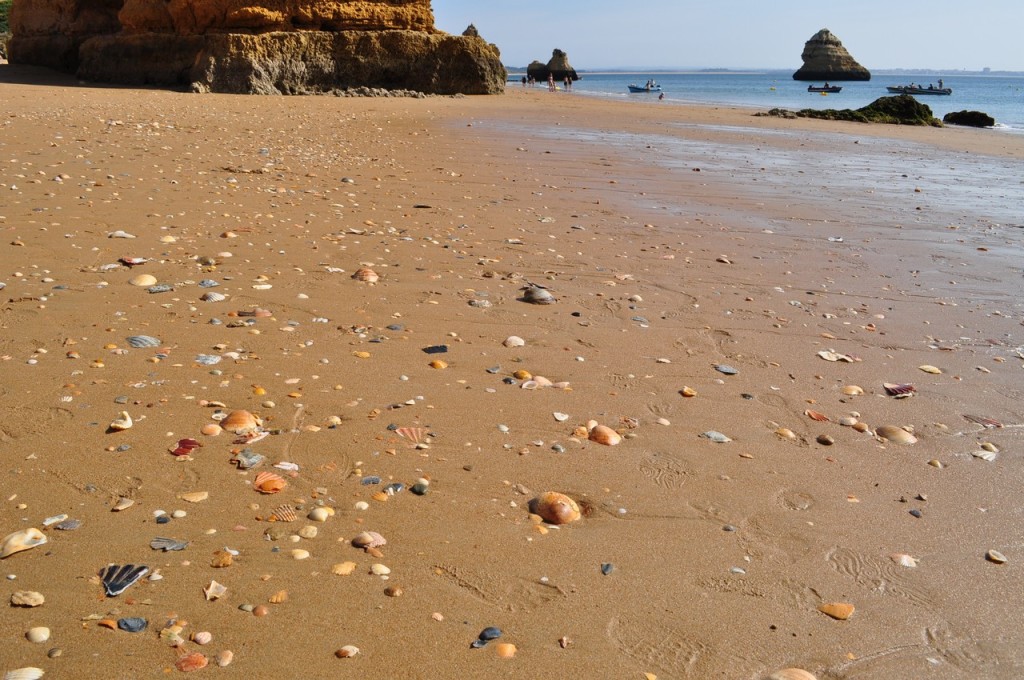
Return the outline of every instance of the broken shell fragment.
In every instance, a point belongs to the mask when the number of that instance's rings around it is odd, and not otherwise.
[[[933,374],[942,374],[942,370],[934,366],[930,365],[923,365],[918,367],[918,369],[926,373]]]
[[[227,587],[213,580],[203,590],[205,596],[207,601],[214,601],[224,596],[227,591]]]
[[[916,568],[918,565],[919,559],[908,554],[900,553],[894,553],[889,556],[892,561],[898,565],[907,568]]]
[[[818,606],[819,611],[836,620],[846,620],[851,617],[855,610],[854,605],[847,603],[828,603]]]
[[[308,515],[308,519],[318,522],[326,522],[328,518],[334,515],[336,511],[332,508],[327,506],[320,506],[322,507],[317,507],[310,511]]]
[[[551,524],[558,525],[567,524],[580,519],[581,515],[580,509],[577,503],[567,495],[556,492],[546,492],[530,501],[530,511],[539,516],[545,521]]]
[[[28,528],[7,535],[0,544],[0,559],[6,558],[13,554],[33,548],[46,543],[48,538],[37,529],[33,528]]]
[[[111,421],[108,427],[108,431],[112,432],[128,430],[133,426],[133,421],[128,412],[122,411],[117,418]]]
[[[201,669],[208,665],[208,658],[200,652],[194,652],[181,657],[176,661],[175,666],[179,671],[185,672],[189,672]]]
[[[805,670],[797,668],[787,668],[774,672],[768,676],[768,680],[817,680],[816,676]]]
[[[187,502],[194,503],[199,503],[209,498],[209,492],[205,491],[198,491],[194,492],[190,492],[179,494],[178,498]]]
[[[363,549],[372,548],[376,548],[384,545],[388,542],[381,534],[371,531],[364,531],[352,539],[352,546]]]
[[[895,444],[913,444],[918,441],[915,436],[904,428],[900,427],[885,425],[877,428],[875,432],[876,436],[883,438]]]

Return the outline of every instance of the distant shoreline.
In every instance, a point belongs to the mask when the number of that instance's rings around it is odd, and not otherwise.
[[[704,69],[698,68],[678,69],[656,68],[647,70],[634,68],[624,69],[601,69],[589,70],[575,69],[582,76],[589,74],[596,75],[607,75],[618,74],[627,75],[650,74],[685,75],[699,74],[704,75],[738,75],[777,74],[789,77],[796,71],[796,67],[789,69],[768,68],[764,69]],[[987,71],[952,69],[871,69],[872,75],[879,76],[911,75],[950,76],[960,75],[984,77],[1024,77],[1024,71]],[[509,75],[526,75],[528,67],[514,67],[505,65]]]

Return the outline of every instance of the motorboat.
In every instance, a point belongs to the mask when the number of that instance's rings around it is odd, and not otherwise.
[[[901,86],[887,86],[888,92],[897,94],[920,95],[952,95],[952,89],[941,87],[937,88],[931,85],[926,87],[915,85],[905,85]]]
[[[807,89],[808,93],[838,93],[842,91],[842,86],[834,86],[825,84],[824,86],[819,86],[809,85]]]
[[[630,93],[641,93],[662,92],[662,86],[652,82],[644,86],[639,86],[634,84],[630,84],[627,86]]]

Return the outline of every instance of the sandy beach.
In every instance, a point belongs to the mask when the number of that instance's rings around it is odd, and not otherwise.
[[[0,66],[4,113],[0,127],[0,457],[0,538],[34,527],[47,541],[2,559],[1,671],[36,666],[55,678],[158,678],[207,661],[199,676],[233,678],[764,678],[798,667],[818,678],[1024,678],[1021,508],[1024,358],[1022,137],[985,130],[910,128],[757,117],[742,109],[629,104],[512,87],[502,96],[464,98],[245,97],[91,86],[26,67]],[[555,526],[530,513],[530,501],[546,492],[566,493],[580,508],[581,519]],[[109,597],[98,574],[109,564],[147,566],[147,574]],[[219,418],[242,409],[262,420],[245,434],[206,435]],[[614,447],[587,439],[590,420],[618,431]],[[365,550],[352,543],[363,531],[387,541]],[[146,619],[141,633],[118,628],[125,619]],[[173,538],[177,551],[150,547],[155,538]],[[132,419],[128,429],[109,428],[124,412]],[[471,647],[490,626],[501,636]]]

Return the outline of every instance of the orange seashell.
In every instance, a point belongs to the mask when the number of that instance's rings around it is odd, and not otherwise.
[[[387,493],[383,491],[378,491],[371,496],[372,499],[379,502],[386,502],[389,497]]]
[[[622,440],[622,436],[610,427],[598,424],[595,424],[589,428],[588,439],[597,443],[611,446],[619,444]]]
[[[254,489],[261,493],[268,494],[278,493],[287,486],[287,481],[278,475],[270,472],[260,472],[256,477],[253,484]]]
[[[768,678],[768,680],[816,680],[816,676],[805,670],[797,668],[786,668],[772,673]]]
[[[287,590],[282,590],[275,593],[269,597],[268,602],[275,604],[280,604],[286,602],[288,599],[288,594]]]
[[[855,610],[854,605],[846,603],[828,603],[818,606],[819,611],[836,620],[846,620],[851,617]]]
[[[501,643],[496,646],[496,653],[499,658],[504,658],[506,659],[514,657],[517,650],[516,645],[509,643]]]
[[[379,275],[373,270],[367,267],[361,267],[355,271],[352,277],[354,280],[371,283],[376,283],[379,279]]]
[[[229,413],[219,424],[223,429],[236,434],[245,434],[253,432],[262,425],[261,419],[257,416],[245,410],[237,410]]]
[[[105,619],[97,622],[98,626],[107,628],[113,630],[117,630],[117,621],[112,619]]]
[[[530,502],[530,511],[552,524],[558,525],[565,524],[578,520],[581,516],[580,508],[574,500],[563,494],[556,492],[545,492]]]
[[[223,428],[218,424],[214,423],[210,423],[205,425],[201,429],[201,434],[208,436],[217,436],[222,432]]]
[[[211,567],[216,568],[225,568],[231,566],[233,562],[233,554],[225,550],[218,550],[213,553],[213,558],[211,561]]]
[[[803,413],[807,416],[813,420],[820,422],[827,422],[830,420],[828,416],[819,412],[808,409]]]
[[[201,669],[208,665],[208,658],[200,652],[194,652],[181,657],[176,661],[175,666],[179,671],[185,672],[189,672]]]

